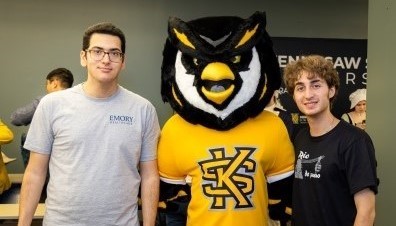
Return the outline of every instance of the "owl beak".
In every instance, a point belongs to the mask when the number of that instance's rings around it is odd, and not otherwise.
[[[233,82],[235,79],[235,77],[229,66],[223,63],[219,62],[215,62],[207,65],[204,69],[201,76],[201,80],[203,81],[203,85],[201,89],[202,93],[211,101],[217,104],[221,104],[229,98],[232,94],[235,88]]]

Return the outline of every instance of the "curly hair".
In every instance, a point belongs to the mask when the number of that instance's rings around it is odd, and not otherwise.
[[[303,71],[308,72],[309,76],[309,79],[317,77],[324,79],[329,87],[335,87],[335,94],[330,100],[332,103],[335,98],[338,92],[340,84],[338,72],[334,67],[333,63],[322,56],[318,55],[307,55],[296,61],[291,62],[284,68],[283,75],[284,83],[289,94],[293,95],[296,81],[300,78]]]

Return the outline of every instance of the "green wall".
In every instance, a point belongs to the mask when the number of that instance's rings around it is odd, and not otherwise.
[[[30,102],[35,97],[44,93],[45,77],[49,71],[57,67],[65,67],[71,70],[75,77],[75,85],[86,79],[85,69],[80,66],[79,58],[82,42],[82,35],[86,27],[101,21],[111,21],[123,29],[127,38],[126,67],[121,76],[120,84],[147,98],[156,106],[161,124],[173,113],[168,104],[163,104],[160,94],[160,71],[164,41],[167,36],[167,20],[169,16],[176,16],[188,20],[204,16],[233,15],[247,17],[256,11],[267,11],[267,24],[270,35],[281,37],[349,38],[367,39],[367,1],[344,0],[328,1],[305,1],[297,3],[291,0],[276,1],[246,0],[238,2],[219,0],[215,1],[149,0],[142,1],[124,0],[105,1],[101,0],[89,0],[85,1],[75,0],[37,0],[33,1],[13,0],[15,1],[0,1],[0,44],[2,49],[0,80],[0,117],[9,125],[16,135],[14,142],[3,147],[7,154],[19,159],[7,165],[10,172],[24,172],[19,152],[19,138],[22,132],[26,131],[28,127],[16,127],[9,124],[9,117],[12,111],[18,107]]]
[[[394,193],[396,189],[395,177],[393,173],[395,164],[393,160],[396,158],[395,145],[395,128],[392,127],[396,125],[396,108],[392,106],[394,103],[396,78],[394,70],[396,63],[395,52],[396,54],[396,28],[395,24],[396,18],[396,5],[395,1],[383,0],[369,0],[368,35],[368,76],[367,86],[368,110],[367,114],[368,120],[368,132],[371,136],[374,142],[378,164],[378,172],[380,179],[379,193],[377,197],[377,221],[376,225],[383,226],[394,225],[396,209],[395,210],[396,198]]]
[[[136,92],[147,98],[156,106],[161,124],[173,113],[169,106],[163,103],[160,96],[160,71],[163,45],[167,34],[167,18],[172,15],[187,20],[205,16],[222,15],[236,15],[247,18],[255,11],[267,11],[268,30],[271,36],[287,37],[340,38],[363,39],[368,38],[368,58],[369,62],[368,73],[368,132],[372,137],[377,150],[378,167],[381,183],[377,204],[377,225],[382,226],[392,225],[392,208],[395,198],[392,193],[395,189],[395,184],[392,180],[392,162],[394,156],[391,141],[393,137],[391,125],[395,125],[395,110],[392,106],[392,95],[394,76],[390,66],[395,63],[395,27],[390,21],[395,21],[395,2],[387,0],[304,0],[300,1],[288,0],[246,0],[238,2],[221,0],[184,1],[180,0],[116,0],[112,1],[96,0],[81,1],[77,0],[41,0],[29,1],[19,0],[7,1],[0,1],[0,45],[2,50],[0,80],[0,116],[11,128],[15,133],[15,141],[2,147],[9,156],[19,158],[6,166],[11,173],[22,173],[23,169],[19,149],[19,136],[29,128],[10,126],[9,119],[11,112],[18,107],[30,102],[33,97],[44,94],[45,75],[55,67],[67,67],[74,73],[76,84],[85,80],[86,76],[85,70],[79,65],[79,54],[84,29],[91,24],[102,21],[111,21],[123,29],[127,37],[127,65],[121,76],[121,85]]]

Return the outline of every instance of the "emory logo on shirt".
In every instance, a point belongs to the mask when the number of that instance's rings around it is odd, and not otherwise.
[[[203,185],[202,183],[203,192],[207,197],[211,197],[213,201],[211,207],[213,209],[225,209],[227,200],[234,200],[235,208],[246,208],[253,207],[250,195],[254,192],[254,181],[252,176],[256,169],[256,162],[249,158],[257,148],[245,147],[235,147],[236,155],[226,157],[224,148],[209,149],[212,158],[199,162],[199,164],[203,173]]]
[[[125,124],[132,125],[133,123],[133,117],[131,116],[115,115],[110,115],[109,118],[110,120],[110,124]]]

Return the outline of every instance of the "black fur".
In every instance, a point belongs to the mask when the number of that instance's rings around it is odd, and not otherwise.
[[[163,53],[161,94],[164,102],[169,102],[172,108],[186,120],[193,124],[200,124],[206,127],[218,130],[228,130],[236,126],[250,117],[255,117],[264,109],[272,96],[274,91],[280,87],[281,81],[281,75],[276,56],[273,50],[271,38],[265,29],[266,23],[265,12],[256,12],[249,19],[244,19],[237,17],[207,17],[186,22],[174,17],[169,18],[169,36],[166,41]],[[236,55],[241,54],[245,54],[251,52],[253,47],[257,49],[261,65],[261,77],[259,83],[258,89],[252,98],[245,104],[232,112],[230,115],[223,119],[191,105],[188,99],[184,97],[176,85],[175,78],[175,64],[176,54],[179,50],[188,57],[201,59],[204,66],[214,60],[224,62]],[[217,109],[222,110],[227,106],[235,95],[237,95],[242,81],[237,77],[235,83],[236,89],[229,99],[220,104],[212,103],[202,94],[201,97],[206,101],[210,103]],[[246,29],[251,30],[258,24],[258,30],[246,44],[236,47],[241,38],[245,33]],[[175,36],[174,29],[185,34],[196,49],[182,43]],[[222,37],[227,37],[224,42],[215,47],[204,41],[200,35],[216,40]],[[195,75],[196,84],[201,86],[200,76],[201,68],[187,68],[188,72]],[[230,67],[237,76],[239,76],[239,71],[245,68],[236,68]],[[267,89],[263,97],[261,98],[263,87],[267,84]],[[177,95],[175,99],[173,92]],[[184,58],[187,62],[189,58]]]

